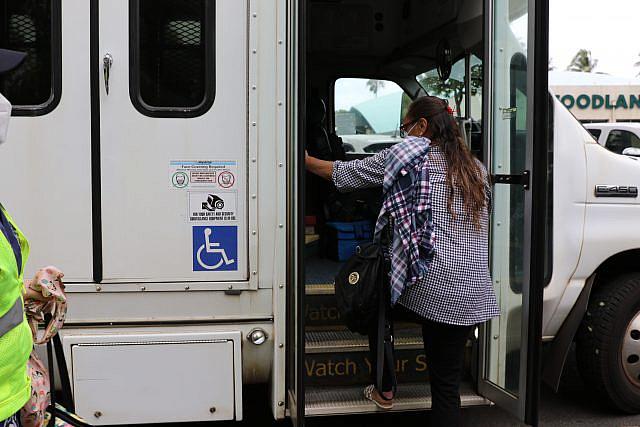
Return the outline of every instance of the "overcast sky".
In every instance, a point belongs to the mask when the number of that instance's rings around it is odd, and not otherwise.
[[[557,70],[564,70],[578,50],[582,48],[591,50],[594,58],[599,60],[595,72],[602,72],[621,77],[635,77],[640,71],[640,67],[634,67],[634,63],[640,60],[640,4],[640,0],[550,0],[550,57]]]

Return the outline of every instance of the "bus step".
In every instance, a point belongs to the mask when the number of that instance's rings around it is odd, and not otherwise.
[[[313,283],[305,285],[305,292],[307,296],[330,295],[335,295],[335,285],[332,283]]]
[[[306,339],[305,348],[305,383],[310,386],[339,386],[362,385],[371,381],[372,361],[370,356],[367,337],[344,329],[342,330],[308,330],[305,335]],[[409,383],[422,382],[428,380],[428,369],[424,351],[420,328],[413,324],[412,328],[397,330],[394,337],[395,343],[395,365],[398,381],[402,383]],[[471,365],[472,351],[471,340],[465,349],[465,366],[467,370]]]
[[[309,284],[304,288],[306,289],[305,308],[305,325],[312,328],[329,327],[333,328],[338,327],[344,328],[344,324],[337,306],[337,300],[334,291],[334,284]],[[403,322],[398,321],[394,323],[396,330],[411,327],[415,327],[415,323]]]
[[[317,330],[306,331],[305,336],[305,351],[307,354],[314,353],[324,353],[349,352],[360,351],[364,352],[368,351],[368,337],[344,329],[342,330]],[[423,342],[420,329],[415,327],[414,328],[397,330],[394,336],[395,346],[396,349],[419,349],[423,348]]]
[[[342,415],[366,413],[385,412],[379,409],[371,402],[364,398],[363,391],[364,386],[351,386],[349,387],[307,387],[305,394],[305,412],[307,416]],[[417,411],[431,409],[431,398],[429,386],[425,383],[418,384],[399,384],[392,411]],[[461,386],[461,402],[463,407],[489,405],[492,403],[476,393],[470,382],[463,382]]]
[[[312,327],[321,326],[339,326],[344,324],[337,306],[337,302],[333,284],[314,284],[312,285],[306,285],[305,312],[305,324]]]
[[[348,386],[363,385],[371,383],[373,362],[368,351],[350,351],[352,352],[320,353],[309,353],[305,355],[305,385],[310,386]],[[425,354],[423,348],[396,348],[395,355],[395,365],[397,378],[400,383],[407,383],[424,382],[429,379]]]

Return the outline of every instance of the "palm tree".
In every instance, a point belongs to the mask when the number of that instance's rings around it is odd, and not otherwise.
[[[594,68],[597,66],[598,60],[592,58],[591,50],[584,49],[580,49],[576,54],[567,68],[568,71],[587,72],[593,72]]]
[[[377,97],[378,90],[384,87],[385,83],[383,80],[379,80],[371,79],[366,83],[370,91]]]

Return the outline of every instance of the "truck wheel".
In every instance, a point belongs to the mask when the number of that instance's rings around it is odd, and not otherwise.
[[[621,275],[593,291],[585,317],[576,336],[576,352],[578,368],[585,383],[602,396],[611,406],[628,413],[640,413],[640,273]]]

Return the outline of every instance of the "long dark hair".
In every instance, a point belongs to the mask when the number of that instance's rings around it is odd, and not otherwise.
[[[471,218],[476,227],[480,228],[480,216],[487,203],[485,181],[481,167],[462,138],[459,127],[446,100],[433,96],[424,96],[413,101],[408,108],[407,118],[411,120],[426,119],[428,123],[429,136],[433,143],[440,147],[444,153],[448,164],[446,179],[448,190],[447,208],[454,219],[456,218],[456,213],[453,208],[453,201],[457,190],[461,194],[465,213]]]

